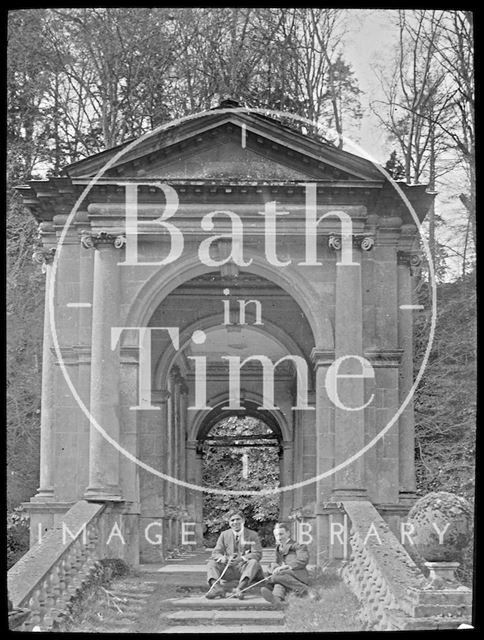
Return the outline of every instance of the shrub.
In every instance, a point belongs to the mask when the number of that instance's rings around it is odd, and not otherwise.
[[[29,516],[20,505],[7,515],[7,569],[11,568],[29,549]]]

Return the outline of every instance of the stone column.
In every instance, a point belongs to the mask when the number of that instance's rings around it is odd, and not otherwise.
[[[50,289],[52,277],[52,268],[53,252],[44,249],[34,253],[34,261],[43,263],[43,269],[46,275],[45,290],[44,324],[43,339],[42,370],[41,405],[40,462],[40,485],[36,495],[31,501],[45,502],[54,500],[54,462],[53,458],[54,436],[53,432],[54,426],[54,363],[53,344],[50,319],[49,304]]]
[[[181,428],[180,412],[181,404],[181,395],[180,391],[182,382],[182,379],[177,370],[174,376],[173,428],[173,476],[176,480],[180,478],[180,470]],[[175,482],[173,485],[174,503],[178,507],[180,504],[179,498],[180,494],[180,486]]]
[[[167,436],[166,440],[167,458],[166,472],[169,477],[173,478],[175,470],[175,373],[172,369],[168,375],[167,386],[169,397],[167,404]],[[175,486],[172,480],[168,480],[165,493],[167,501],[166,506],[166,510],[169,515],[168,520],[168,538],[167,536],[168,545],[171,549],[175,544],[175,537],[172,520],[172,516],[175,505]]]
[[[187,477],[187,481],[192,484],[196,484],[196,456],[197,440],[186,440],[186,455]],[[192,489],[187,489],[187,509],[191,518],[195,518],[196,515],[195,510],[195,498],[196,492]]]
[[[167,405],[167,420],[166,443],[166,450],[167,454],[166,461],[166,474],[171,477],[173,477],[174,465],[173,467],[174,431],[173,425],[174,419],[174,381],[172,373],[169,373],[167,381],[167,394],[168,398]],[[166,495],[169,504],[171,504],[173,500],[173,484],[171,481],[167,481]]]
[[[196,541],[197,547],[203,547],[203,497],[200,491],[189,489],[187,492],[187,507],[190,517],[195,524]],[[196,451],[198,443],[196,440],[186,440],[187,482],[199,486],[201,485],[202,471],[202,455]]]
[[[158,464],[161,465],[161,470],[164,474],[169,475],[169,453],[168,444],[169,422],[169,416],[170,394],[167,388],[159,393],[160,401],[155,403],[160,407],[161,410],[158,417],[160,432],[160,438],[162,443],[160,460]],[[168,495],[168,488],[170,484],[168,481],[159,479],[162,483],[163,501],[165,506],[169,502]]]
[[[409,309],[400,309],[401,305],[408,305],[413,303],[412,281],[411,274],[411,255],[403,253],[398,253],[398,303],[399,307],[398,330],[399,348],[403,350],[399,375],[399,399],[400,405],[405,400],[413,384],[413,311]],[[399,417],[399,502],[412,505],[416,497],[415,460],[415,430],[413,398]]]
[[[287,486],[293,484],[294,480],[294,442],[285,440],[282,443],[283,450],[282,455],[283,464],[282,469],[283,472],[282,477],[282,486]],[[286,520],[288,517],[293,507],[293,491],[282,492],[282,519]]]
[[[294,417],[294,483],[300,483],[303,479],[303,431],[305,424],[302,416],[301,415],[302,411],[298,411]],[[294,491],[294,503],[297,507],[303,503],[303,488],[298,486]]]
[[[161,447],[160,452],[160,459],[155,468],[160,467],[162,472],[167,475],[170,475],[169,462],[170,458],[170,454],[168,446],[169,421],[170,394],[167,385],[167,389],[161,390],[159,394],[160,402],[156,401],[156,397],[153,396],[155,404],[161,407],[158,418],[159,422],[158,426],[159,432],[159,438]],[[159,503],[163,519],[163,554],[170,547],[168,506],[170,501],[169,494],[169,489],[171,482],[157,478],[159,482],[159,490],[162,494]]]
[[[91,307],[79,307],[78,350],[78,394],[88,410],[90,409],[91,350],[92,322],[93,268],[94,256],[92,250],[81,249],[80,258],[80,272],[79,303],[91,303]],[[83,413],[79,417],[77,440],[78,452],[78,464],[79,492],[82,496],[89,483],[89,469],[85,462],[89,459],[90,421]]]
[[[165,514],[165,494],[167,482],[158,476],[147,470],[139,468],[140,515],[140,536],[142,561],[151,562],[159,561],[168,545],[165,539],[166,529],[164,522]],[[152,394],[151,402],[153,406],[160,407],[160,411],[142,411],[138,417],[138,454],[140,459],[154,468],[164,473],[166,470],[164,462],[166,461],[166,420],[168,396],[165,391],[157,391]],[[152,534],[146,535],[147,528]],[[161,545],[159,534],[162,533]]]
[[[175,376],[174,383],[174,405],[173,426],[174,444],[172,453],[173,461],[173,476],[177,481],[180,477],[180,460],[181,438],[180,409],[180,398],[181,378],[177,369]],[[183,517],[182,510],[182,505],[180,499],[180,487],[175,481],[173,484],[173,494],[174,498],[173,503],[175,507],[174,534],[174,546],[179,548],[181,541],[181,530],[180,517]]]
[[[326,376],[329,367],[334,361],[334,351],[314,348],[311,354],[311,358],[315,368],[316,389],[315,394],[316,409],[315,413],[316,427],[316,448],[317,454],[316,465],[316,472],[318,476],[323,473],[330,470],[334,465],[334,442],[335,438],[334,429],[334,410],[325,386]],[[333,487],[333,474],[316,483],[316,504],[319,510],[325,502],[329,501]]]
[[[119,343],[115,349],[111,349],[111,328],[119,323],[120,284],[119,279],[118,254],[110,238],[104,238],[97,241],[94,262],[94,279],[92,325],[90,412],[97,422],[115,442],[119,442],[120,431],[119,422],[119,372],[120,368]],[[89,486],[85,495],[86,500],[111,501],[122,501],[119,484],[119,452],[111,443],[107,442],[101,433],[91,424],[90,431],[89,476]]]
[[[362,331],[362,319],[361,257],[359,248],[354,243],[353,250],[352,264],[337,263],[336,270],[335,341],[335,360],[349,356],[363,356]],[[364,409],[353,411],[335,407],[335,465],[339,464],[362,449],[364,445]],[[364,379],[360,377],[362,372],[362,364],[354,358],[349,358],[339,367],[339,375],[354,375],[359,377],[339,378],[336,385],[339,400],[345,407],[356,408],[364,405]],[[334,501],[361,499],[366,499],[366,491],[364,487],[364,469],[362,456],[335,474],[333,496]]]
[[[380,229],[378,243],[374,250],[375,256],[374,274],[375,278],[376,326],[377,347],[375,355],[374,370],[375,376],[369,385],[372,389],[367,389],[367,397],[375,392],[375,398],[371,405],[375,409],[374,414],[375,435],[381,432],[397,412],[399,404],[398,379],[398,288],[396,250],[397,232],[388,227]],[[368,479],[373,475],[369,485],[377,490],[371,492],[375,497],[378,504],[398,503],[399,468],[398,443],[398,425],[394,424],[375,445],[376,465],[372,469],[370,465],[372,461],[371,457],[364,458],[368,465],[366,470]]]
[[[187,479],[187,453],[186,449],[187,435],[187,418],[188,396],[188,387],[183,379],[180,389],[180,437],[181,435],[179,458],[180,479],[186,481]],[[186,488],[179,485],[180,504],[186,509]]]

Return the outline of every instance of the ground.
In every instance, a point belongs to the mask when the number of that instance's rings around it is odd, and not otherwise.
[[[142,567],[141,571],[117,578],[107,584],[94,586],[69,618],[65,620],[60,631],[83,632],[169,633],[191,630],[200,633],[211,631],[229,632],[252,631],[264,632],[325,631],[357,631],[363,629],[358,617],[359,605],[355,597],[337,575],[333,573],[320,576],[315,584],[321,598],[317,603],[305,598],[289,597],[287,606],[282,614],[263,601],[257,592],[241,602],[235,599],[208,601],[202,597],[206,589],[204,571],[205,554],[170,561],[163,567]]]

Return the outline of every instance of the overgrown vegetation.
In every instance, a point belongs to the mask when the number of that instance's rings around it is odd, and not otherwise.
[[[475,484],[476,386],[476,304],[475,273],[450,283],[443,283],[437,288],[438,314],[433,347],[422,379],[415,396],[416,442],[416,464],[418,489],[420,494],[446,489],[473,501]],[[420,365],[422,355],[427,343],[430,317],[423,313],[416,322],[415,333],[416,367]]]
[[[317,591],[320,599],[315,601],[305,598],[299,598],[291,594],[287,598],[288,605],[285,611],[286,624],[288,631],[301,633],[312,632],[360,631],[364,628],[359,615],[360,605],[357,598],[333,570],[320,572],[312,581],[311,588]]]
[[[453,282],[440,284],[437,289],[438,311],[434,342],[423,377],[415,395],[416,463],[417,487],[420,496],[433,491],[445,490],[466,498],[473,506],[475,487],[476,400],[477,369],[476,352],[476,303],[475,272]],[[419,367],[428,341],[430,314],[419,315],[415,327],[415,371]],[[459,571],[459,578],[466,584],[471,585],[474,565],[473,544],[465,550],[462,566]],[[422,302],[429,304],[430,290],[425,288],[421,296]]]
[[[7,570],[12,566],[25,554],[29,547],[29,518],[20,505],[7,514]]]
[[[96,631],[96,625],[102,617],[106,620],[116,620],[119,615],[119,607],[109,589],[113,581],[117,581],[130,574],[130,569],[124,561],[117,559],[102,559],[96,568],[89,582],[71,605],[69,611],[55,631],[62,632],[75,632],[82,627],[82,631]]]

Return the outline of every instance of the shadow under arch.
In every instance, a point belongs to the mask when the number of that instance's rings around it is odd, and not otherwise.
[[[163,382],[166,378],[168,372],[178,356],[190,341],[193,331],[198,330],[204,330],[207,334],[212,329],[219,328],[223,323],[224,316],[223,313],[216,313],[196,320],[191,324],[184,328],[179,337],[179,349],[176,351],[171,342],[161,356],[156,364],[154,378],[154,388],[159,390],[163,388]],[[251,331],[259,332],[263,335],[269,333],[272,339],[279,343],[289,354],[299,356],[307,360],[307,358],[300,347],[289,334],[275,323],[264,319],[264,327],[253,324],[248,324],[246,328]],[[314,386],[314,375],[313,368],[308,364],[308,377],[311,390]],[[246,319],[251,320],[255,319],[255,315],[247,312]]]
[[[268,280],[281,288],[294,299],[304,313],[313,334],[314,343],[318,348],[334,349],[334,334],[333,325],[329,317],[317,302],[319,296],[317,291],[296,267],[281,269],[270,264],[259,253],[246,249],[245,257],[253,260],[252,265],[242,268],[241,272],[252,273]],[[213,272],[215,268],[207,266],[200,262],[198,255],[191,255],[156,270],[140,288],[130,306],[126,316],[125,325],[130,327],[147,326],[156,309],[169,294],[181,285],[198,276]]]

